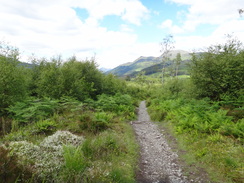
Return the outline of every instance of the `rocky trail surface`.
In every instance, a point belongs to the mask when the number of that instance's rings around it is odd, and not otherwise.
[[[145,101],[141,101],[139,108],[138,117],[138,121],[131,122],[136,134],[141,150],[140,156],[140,168],[137,174],[137,182],[140,183],[187,183],[193,181],[188,181],[186,177],[183,174],[180,166],[178,162],[178,155],[174,152],[173,152],[171,148],[168,144],[165,137],[160,131],[157,125],[149,120],[150,118],[147,112]]]

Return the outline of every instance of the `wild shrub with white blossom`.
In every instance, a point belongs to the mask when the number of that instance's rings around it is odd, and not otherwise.
[[[32,167],[33,171],[41,178],[50,178],[56,176],[59,171],[64,164],[63,151],[63,146],[65,145],[80,146],[84,140],[84,138],[80,136],[75,135],[67,131],[58,131],[52,135],[47,137],[38,145],[25,141],[17,141],[9,143],[9,148],[11,149],[12,155],[16,155],[18,158],[20,163],[24,164],[28,166]]]

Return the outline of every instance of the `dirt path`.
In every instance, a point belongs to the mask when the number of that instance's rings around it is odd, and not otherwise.
[[[142,183],[188,183],[187,179],[183,176],[182,171],[177,161],[178,157],[176,153],[172,151],[165,138],[158,128],[156,124],[150,122],[150,118],[147,112],[145,101],[142,101],[139,107],[138,121],[132,122],[132,125],[134,129],[139,143],[141,148],[140,170],[138,171],[137,178],[137,182]]]

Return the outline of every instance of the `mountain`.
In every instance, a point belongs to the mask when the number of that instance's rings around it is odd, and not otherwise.
[[[26,67],[27,68],[32,68],[36,65],[28,63],[19,61],[19,65],[22,66]]]
[[[100,71],[105,73],[106,72],[110,71],[112,69],[102,67],[98,69],[100,70]]]
[[[160,58],[158,57],[145,57],[141,56],[133,62],[124,64],[117,67],[109,71],[108,73],[111,73],[119,76],[123,76],[128,75],[136,71],[140,71],[145,68],[151,66],[155,64],[160,63]]]
[[[163,63],[161,61],[161,63],[153,65],[143,69],[140,71],[136,71],[128,75],[128,76],[132,77],[136,77],[136,75],[137,75],[141,72],[142,72],[146,75],[151,75],[153,74],[162,72],[163,67]],[[189,59],[185,60],[183,60],[180,65],[179,67],[178,74],[179,75],[188,75],[188,73],[186,68],[186,66],[187,68],[186,63],[189,62]],[[170,62],[166,62],[165,65],[166,68],[171,66],[172,65],[172,61],[168,61]]]
[[[105,73],[111,73],[121,77],[126,76],[135,76],[138,72],[142,71],[146,71],[146,73],[152,73],[159,72],[160,69],[162,69],[162,63],[161,63],[163,58],[161,54],[159,57],[154,57],[152,56],[148,57],[144,57],[142,56],[137,59],[133,62],[128,62],[130,63],[123,64]],[[176,58],[177,53],[180,53],[181,55],[182,60],[185,60],[190,59],[190,53],[186,51],[182,50],[174,50],[170,52],[170,60],[172,60],[175,58]],[[166,63],[166,65],[170,65],[171,61],[170,61]]]

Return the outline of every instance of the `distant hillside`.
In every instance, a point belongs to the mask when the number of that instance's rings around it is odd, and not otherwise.
[[[112,69],[102,67],[98,69],[100,70],[100,71],[105,73],[106,72],[107,72]]]
[[[19,61],[19,65],[22,66],[26,67],[27,68],[33,68],[34,66],[34,64],[27,63]]]
[[[108,73],[112,73],[118,76],[133,76],[139,72],[141,71],[145,71],[148,74],[152,73],[159,72],[158,70],[162,69],[162,63],[161,65],[162,59],[162,55],[158,57],[151,57],[153,56],[148,57],[144,57],[142,56],[137,59],[133,62],[127,63],[119,66],[107,72]],[[177,53],[181,53],[182,60],[186,60],[190,59],[190,53],[186,51],[180,50],[174,50],[169,53],[171,54],[170,58],[172,61],[175,57],[176,58]],[[171,62],[168,62],[167,65],[170,65]]]
[[[151,75],[157,73],[162,72],[163,67],[163,63],[159,63],[143,69],[140,71],[136,71],[128,75],[128,76],[133,77],[134,77],[141,72],[142,72],[146,75]],[[186,64],[187,62],[188,64],[189,60],[184,60],[179,67],[178,75],[188,75],[188,74],[186,67],[187,67]],[[165,64],[166,68],[167,67],[171,66],[172,62],[170,61]]]
[[[120,76],[130,75],[132,73],[136,71],[140,71],[145,68],[156,64],[161,62],[159,57],[143,57],[141,56],[133,62],[124,64],[117,67],[109,71],[108,73],[111,73]]]

